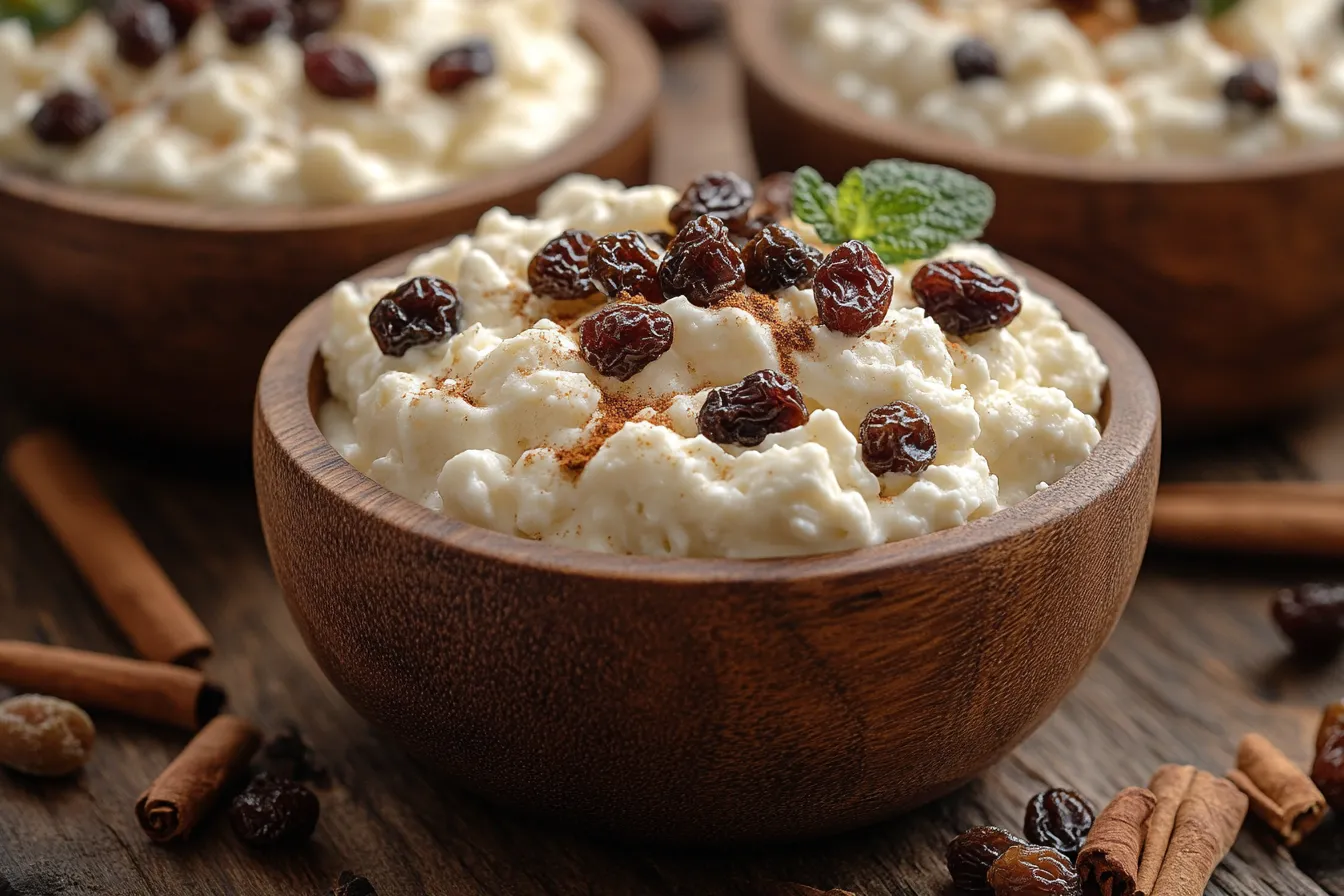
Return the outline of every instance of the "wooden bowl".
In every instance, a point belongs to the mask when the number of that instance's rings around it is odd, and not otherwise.
[[[849,168],[880,158],[901,157],[940,163],[971,172],[990,183],[998,195],[998,210],[985,239],[1004,251],[1048,269],[1109,312],[1144,349],[1161,387],[1169,431],[1191,432],[1242,425],[1248,408],[1269,409],[1270,419],[1337,393],[1344,374],[1344,289],[1338,260],[1344,256],[1344,230],[1336,225],[1344,200],[1344,143],[1252,160],[1194,159],[1123,161],[1056,157],[1004,148],[986,148],[903,121],[876,119],[801,73],[785,38],[780,0],[737,0],[729,5],[733,38],[744,66],[751,131],[762,171],[793,170],[810,163],[834,182]]]
[[[610,0],[582,0],[579,31],[606,63],[608,87],[600,117],[551,154],[519,168],[489,174],[431,196],[393,203],[306,207],[222,208],[86,190],[0,170],[0,373],[14,380],[47,411],[69,412],[176,439],[245,445],[257,374],[273,339],[311,297],[342,278],[408,248],[474,227],[482,212],[498,204],[520,213],[533,212],[537,195],[566,172],[584,171],[633,183],[645,183],[649,172],[653,118],[659,85],[658,54],[642,28]]]
[[[281,334],[262,370],[255,416],[254,465],[261,517],[275,571],[302,636],[330,679],[358,710],[431,768],[498,802],[620,838],[682,844],[765,842],[822,835],[870,823],[948,792],[987,768],[1037,727],[1073,686],[1111,631],[1129,597],[1145,547],[1158,475],[1159,400],[1152,374],[1137,348],[1107,316],[1056,281],[1023,266],[1035,289],[1057,302],[1072,325],[1087,333],[1111,369],[1101,440],[1090,458],[1054,486],[982,521],[904,542],[839,554],[780,560],[663,559],[590,553],[538,543],[453,521],[388,491],[347,464],[322,435],[313,415],[327,388],[318,346],[331,320],[327,298],[314,303]],[[393,277],[406,269],[408,255],[366,274]]]

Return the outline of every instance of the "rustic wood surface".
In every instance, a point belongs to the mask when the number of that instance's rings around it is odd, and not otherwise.
[[[198,462],[126,443],[114,457],[109,438],[87,443],[105,485],[215,636],[219,652],[207,668],[230,688],[235,708],[272,731],[288,720],[299,724],[333,771],[333,786],[321,792],[324,813],[315,840],[298,854],[256,855],[239,846],[218,817],[182,848],[153,847],[139,830],[131,812],[135,797],[183,744],[182,735],[101,715],[94,762],[74,782],[40,782],[0,773],[0,894],[187,894],[295,895],[322,894],[343,868],[370,876],[383,896],[458,894],[618,894],[707,896],[764,893],[769,880],[790,880],[876,895],[949,893],[941,852],[954,831],[984,821],[1018,827],[1026,798],[1049,785],[1071,786],[1099,804],[1124,785],[1142,783],[1161,761],[1191,761],[1216,771],[1228,766],[1241,733],[1258,729],[1305,763],[1319,706],[1344,692],[1344,660],[1316,669],[1292,663],[1267,618],[1267,602],[1276,587],[1305,579],[1344,575],[1344,568],[1168,554],[1150,556],[1133,601],[1110,643],[1078,688],[1034,736],[981,780],[925,809],[856,834],[793,847],[722,854],[628,848],[589,840],[504,813],[417,772],[401,752],[383,742],[336,694],[304,650],[268,568],[249,484],[242,476],[203,475]],[[109,651],[129,650],[53,541],[9,483],[0,484],[0,635]],[[737,127],[706,127],[706,122],[729,122],[736,108],[729,63],[711,44],[679,51],[670,63],[662,140],[661,176],[675,184],[705,167],[746,167],[746,137]],[[1344,408],[1249,441],[1187,447],[1167,461],[1169,477],[1190,479],[1308,477],[1344,479]],[[1334,819],[1292,858],[1250,826],[1209,889],[1214,894],[1344,894],[1344,826]],[[29,423],[10,398],[0,398],[0,437],[7,438]]]

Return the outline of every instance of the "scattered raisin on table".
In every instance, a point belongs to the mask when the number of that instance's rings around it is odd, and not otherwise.
[[[1150,25],[1165,24],[1178,21],[1192,14],[1195,10],[1195,0],[1132,0],[1139,23]]]
[[[979,38],[968,38],[958,43],[953,50],[952,59],[957,79],[964,84],[980,79],[1001,77],[1001,72],[997,54],[991,45]]]
[[[743,252],[746,285],[762,293],[773,293],[790,287],[807,288],[812,285],[822,259],[821,252],[808,244],[795,232],[775,223],[770,223],[748,242]]]
[[[248,46],[259,43],[273,28],[285,26],[289,15],[289,6],[282,0],[226,0],[217,5],[217,13],[231,42],[239,46]]]
[[[316,827],[320,810],[319,801],[313,792],[299,783],[263,773],[253,778],[244,791],[232,800],[229,813],[231,827],[239,839],[249,846],[262,848],[297,845],[309,840]]]
[[[713,172],[701,176],[691,183],[669,213],[669,219],[679,231],[694,219],[707,215],[721,220],[732,232],[741,232],[747,223],[754,203],[754,190],[748,182],[737,174],[729,172]]]
[[[756,189],[756,201],[754,211],[756,215],[769,216],[779,220],[793,216],[793,196],[794,172],[774,172],[762,179]]]
[[[1258,111],[1268,111],[1279,104],[1279,71],[1276,63],[1269,59],[1250,60],[1237,72],[1230,76],[1224,85],[1223,92],[1225,98],[1230,104],[1247,106]]]
[[[870,410],[860,425],[859,438],[863,461],[869,470],[879,476],[893,472],[916,476],[932,465],[937,453],[937,438],[930,419],[917,405],[903,401],[897,401]]]
[[[923,266],[912,279],[911,288],[915,300],[946,333],[956,336],[967,336],[1006,326],[1018,316],[1022,307],[1020,290],[1017,284],[1006,278],[993,275],[971,262],[945,260],[931,262]]]
[[[988,875],[989,882],[996,896],[1078,896],[1081,892],[1080,882],[1072,863],[1065,855],[1052,848],[1029,845],[1016,845],[1011,847],[991,865]]]
[[[304,739],[296,726],[291,724],[281,733],[272,738],[264,747],[263,756],[265,771],[275,776],[302,782],[312,782],[321,788],[330,784],[329,771],[320,763],[314,750]]]
[[[658,275],[659,262],[642,234],[633,230],[604,235],[595,241],[588,255],[588,270],[593,286],[604,295],[614,298],[624,292],[632,296],[640,296],[650,302],[659,303],[663,301]]]
[[[362,54],[350,47],[325,42],[314,44],[310,41],[304,49],[304,72],[308,83],[319,93],[332,99],[367,99],[376,95],[378,88],[378,77],[370,64]]]
[[[1028,803],[1024,823],[1024,833],[1031,843],[1041,846],[1052,847],[1075,861],[1095,821],[1095,811],[1085,798],[1071,791],[1060,789],[1051,789],[1038,794]]]
[[[993,863],[1011,847],[1025,844],[1022,839],[1001,828],[989,826],[981,826],[965,831],[952,840],[948,847],[946,857],[948,869],[954,885],[958,890],[974,893],[978,892],[987,893],[992,891],[988,881],[988,872]]]
[[[349,871],[342,871],[334,888],[328,892],[325,896],[377,896],[376,891],[368,880]]]
[[[590,296],[595,290],[589,275],[589,254],[595,242],[592,234],[581,230],[567,230],[549,242],[539,250],[530,263],[528,270],[529,283],[534,294],[549,299],[575,299]]]
[[[314,35],[327,31],[337,23],[345,10],[345,0],[293,0],[290,4],[290,34],[293,39],[301,42]]]
[[[703,215],[687,223],[671,242],[660,263],[659,280],[665,297],[685,296],[691,303],[701,307],[708,307],[719,297],[742,288],[745,282],[745,269],[741,254],[723,221],[709,215]]]
[[[43,695],[25,694],[0,702],[0,765],[34,776],[55,777],[69,775],[83,767],[89,759],[95,735],[94,725],[88,715],[79,707],[67,701]]]
[[[196,23],[210,6],[210,0],[158,0],[159,3],[167,9],[170,21],[174,31],[175,40],[178,44],[185,40]]]
[[[882,322],[891,304],[894,287],[894,279],[881,260],[869,246],[859,240],[851,240],[835,248],[820,265],[815,275],[814,294],[821,323],[832,331],[855,337],[861,336]]]
[[[76,145],[91,137],[104,126],[110,117],[110,111],[105,103],[96,95],[67,89],[59,91],[46,98],[30,121],[30,129],[41,142],[53,145],[68,146]]]
[[[137,68],[148,69],[157,64],[176,42],[176,36],[169,11],[165,6],[146,0],[118,0],[107,14],[107,23],[116,36],[116,51],[119,58]]]
[[[454,287],[443,279],[424,276],[406,281],[377,302],[371,311],[369,321],[371,331],[380,350],[385,356],[402,357],[411,348],[440,341],[456,333],[460,329],[461,302]]]
[[[1344,647],[1344,585],[1307,584],[1291,589],[1284,589],[1277,594],[1272,605],[1273,618],[1286,637],[1291,641],[1296,652],[1308,658],[1327,658]]]
[[[626,382],[669,350],[673,342],[674,328],[673,319],[665,312],[650,305],[629,303],[617,303],[605,306],[584,318],[581,325],[580,351],[584,359],[600,373]]]
[[[779,372],[767,369],[750,374],[737,383],[711,390],[698,416],[699,433],[719,444],[735,444],[747,447],[756,447],[770,434],[787,431],[806,424],[808,412],[801,390]]]
[[[453,94],[474,82],[488,77],[494,73],[496,65],[492,47],[488,41],[479,38],[468,40],[443,50],[430,63],[426,73],[429,90],[442,95]]]

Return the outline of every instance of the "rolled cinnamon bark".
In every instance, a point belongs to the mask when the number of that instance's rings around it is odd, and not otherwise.
[[[1269,741],[1261,735],[1253,733],[1245,736],[1239,746],[1236,768],[1226,776],[1249,798],[1250,808],[1272,828],[1290,847],[1298,844],[1322,822],[1327,808],[1325,798],[1310,778]]]
[[[40,692],[72,702],[82,707],[114,711],[149,721],[194,731],[218,713],[225,701],[224,692],[208,682],[200,671],[173,665],[125,658],[86,651],[17,641],[0,641],[0,682],[24,691]]]
[[[46,431],[22,435],[6,451],[4,467],[76,565],[86,581],[139,654],[153,661],[190,663],[210,655],[213,645],[209,634],[120,513],[113,507],[72,445],[56,432]]]
[[[251,758],[261,744],[261,732],[247,721],[233,715],[221,715],[204,727],[140,797],[135,808],[137,818],[142,828],[153,841],[163,843],[186,838],[219,799],[227,784],[244,773]]]
[[[1198,771],[1195,767],[1169,764],[1159,768],[1151,778],[1148,788],[1154,795],[1156,803],[1150,819],[1136,885],[1137,893],[1150,895],[1160,873],[1175,825],[1177,813]]]
[[[1248,798],[1228,780],[1201,771],[1196,773],[1177,811],[1171,838],[1150,896],[1202,896],[1214,871],[1233,846],[1248,810]]]
[[[1140,860],[1150,819],[1157,802],[1153,793],[1144,788],[1130,787],[1120,792],[1096,819],[1076,862],[1077,871],[1086,893],[1099,893],[1103,896],[1136,896]]]

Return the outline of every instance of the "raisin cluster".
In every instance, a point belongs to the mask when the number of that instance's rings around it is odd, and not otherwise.
[[[1078,896],[1083,891],[1074,864],[1094,823],[1094,812],[1087,800],[1072,791],[1052,789],[1036,795],[1028,804],[1025,817],[1025,840],[1001,828],[986,826],[969,829],[951,841],[946,856],[949,873],[958,891],[970,893],[993,893],[997,896]]]

